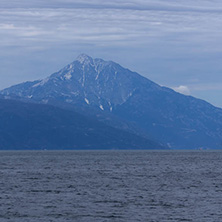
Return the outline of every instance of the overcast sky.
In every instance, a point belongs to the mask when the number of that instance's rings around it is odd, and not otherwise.
[[[75,59],[81,53],[85,53],[93,57],[98,57],[108,60],[112,60],[119,63],[123,66],[137,72],[162,85],[168,86],[183,93],[205,99],[217,106],[222,106],[222,1],[216,0],[115,0],[106,1],[99,0],[1,0],[0,7],[0,89],[25,81],[43,78],[58,70]]]

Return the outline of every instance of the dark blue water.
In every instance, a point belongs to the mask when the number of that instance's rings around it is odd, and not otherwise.
[[[47,152],[0,152],[0,222],[25,222],[63,222],[67,221],[84,222],[102,221],[127,222],[143,221],[154,222],[190,221],[201,222],[222,221],[222,152],[180,152],[122,151],[95,151],[87,152],[73,151]]]

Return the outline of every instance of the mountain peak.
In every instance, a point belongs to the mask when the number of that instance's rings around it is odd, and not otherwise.
[[[93,60],[94,59],[86,54],[83,53],[79,55],[76,60],[82,64],[87,63],[92,63]]]

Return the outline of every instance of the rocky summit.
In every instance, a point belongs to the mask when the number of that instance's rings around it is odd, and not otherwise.
[[[27,82],[9,88],[2,91],[3,95],[15,95],[24,98],[45,103],[52,103],[58,100],[71,104],[86,105],[99,108],[100,110],[104,110],[112,112],[113,108],[124,103],[142,86],[152,88],[160,88],[158,85],[133,72],[130,71],[111,61],[108,62],[101,59],[94,59],[84,54],[80,54],[75,61],[65,67],[61,70],[42,80],[38,80],[33,82]]]

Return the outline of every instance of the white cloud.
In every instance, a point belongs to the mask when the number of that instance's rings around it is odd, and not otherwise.
[[[188,86],[181,85],[177,87],[173,87],[173,88],[175,91],[185,95],[190,95],[190,88],[189,90]]]
[[[0,23],[0,30],[14,30],[17,28],[13,25],[15,24],[9,24],[5,23],[7,24],[2,23],[1,25]]]
[[[205,0],[201,1],[197,0],[198,4],[190,1],[183,3],[173,0],[147,0],[117,0],[108,1],[96,0],[92,1],[84,0],[50,0],[46,1],[38,0],[30,1],[28,6],[26,5],[27,1],[21,0],[22,1],[13,0],[10,4],[13,9],[10,9],[7,1],[3,0],[2,4],[5,8],[0,9],[0,35],[4,38],[14,41],[18,44],[23,41],[23,38],[18,39],[17,36],[26,37],[25,41],[33,41],[33,36],[35,41],[39,39],[40,41],[51,42],[49,36],[53,37],[53,41],[60,43],[67,40],[67,39],[76,43],[76,39],[84,43],[99,42],[102,44],[109,42],[111,44],[115,43],[119,45],[119,41],[126,41],[138,45],[142,44],[147,45],[157,41],[180,46],[191,43],[196,45],[192,50],[198,49],[199,50],[217,50],[221,44],[215,44],[215,42],[221,41],[222,33],[220,26],[220,22],[222,19],[222,14],[217,13],[213,14],[206,11],[199,11],[207,8],[216,10],[222,9],[222,3],[217,2],[218,5],[212,4]],[[201,46],[208,41],[207,48]],[[17,5],[22,7],[16,9]]]

